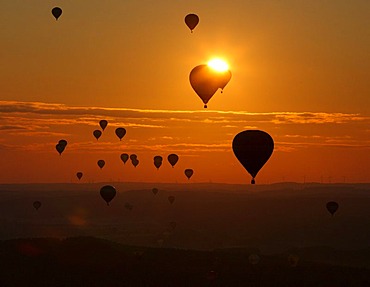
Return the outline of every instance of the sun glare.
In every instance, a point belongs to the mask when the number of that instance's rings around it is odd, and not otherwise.
[[[218,72],[224,72],[228,70],[229,68],[228,64],[223,60],[218,58],[214,58],[216,59],[213,59],[208,62],[208,66],[212,68],[214,70]]]

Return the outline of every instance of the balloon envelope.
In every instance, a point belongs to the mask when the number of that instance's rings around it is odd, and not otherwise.
[[[139,162],[139,160],[138,159],[135,159],[131,160],[132,163],[135,168],[138,166]]]
[[[207,65],[203,65],[199,65],[192,69],[189,76],[189,80],[192,87],[198,96],[200,97],[204,104],[205,109],[208,102],[220,87],[222,90],[231,79],[231,71],[227,70],[223,72],[216,71]]]
[[[39,201],[35,201],[33,202],[33,206],[37,211],[41,206],[41,202]]]
[[[94,136],[97,140],[101,137],[102,133],[100,130],[94,130],[93,133]]]
[[[168,161],[172,167],[174,167],[178,161],[179,159],[179,158],[177,154],[170,154],[169,156],[168,154],[168,158],[167,156]]]
[[[62,14],[62,9],[59,7],[54,7],[51,12],[52,12],[52,14],[56,19],[57,21],[58,19]]]
[[[124,164],[128,161],[129,157],[130,156],[126,153],[122,153],[120,156],[120,157]]]
[[[125,136],[126,132],[125,128],[117,128],[115,131],[116,134],[119,139],[122,140],[123,137]]]
[[[184,174],[185,172],[185,174],[188,179],[188,180],[192,177],[193,173],[193,170],[191,169],[185,169]]]
[[[159,169],[162,164],[163,158],[160,156],[155,156],[154,159],[154,164],[157,169]]]
[[[169,195],[168,200],[172,205],[175,200],[175,197],[174,196],[170,196]]]
[[[331,202],[327,202],[326,207],[329,213],[333,216],[338,209],[339,208],[339,204],[338,203],[334,201],[329,201]]]
[[[79,180],[82,178],[83,174],[82,172],[77,172],[76,175]]]
[[[103,186],[100,190],[100,194],[102,198],[106,201],[107,205],[109,205],[109,203],[116,195],[116,191],[115,187],[114,187],[110,185],[105,185],[107,186]]]
[[[189,14],[185,16],[185,20],[184,18],[186,24],[191,31],[192,32],[194,28],[198,25],[199,21],[199,17],[195,14]]]
[[[65,146],[60,144],[59,142],[56,146],[56,149],[60,155],[61,155],[64,150],[65,150]]]
[[[105,161],[103,160],[98,160],[97,165],[98,163],[98,166],[102,169],[105,165]]]
[[[61,141],[60,139],[58,143],[62,146],[65,147],[67,146],[67,141],[63,139]]]
[[[137,155],[135,154],[131,154],[130,157],[131,160],[137,159]]]
[[[271,136],[267,133],[263,131],[257,130],[247,130],[242,132],[241,132],[234,137],[232,144],[232,148],[235,155],[239,161],[252,177],[252,183],[254,183],[254,179],[259,171],[264,165],[268,160],[272,154],[274,147],[274,142]]]
[[[108,121],[106,120],[101,120],[100,119],[99,124],[103,131],[104,131],[108,124]]]

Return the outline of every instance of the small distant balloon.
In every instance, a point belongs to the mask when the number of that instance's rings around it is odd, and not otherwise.
[[[191,31],[191,33],[193,32],[194,28],[198,25],[199,21],[199,17],[195,14],[189,14],[185,16],[185,20],[184,18],[186,24]]]
[[[288,262],[291,267],[296,267],[298,265],[299,259],[300,259],[298,255],[292,254],[291,253],[288,257]]]
[[[194,172],[193,173],[193,169],[185,169],[184,174],[185,172],[185,174],[188,179],[189,181],[192,176]]]
[[[52,14],[55,18],[57,21],[58,19],[62,14],[62,9],[59,7],[54,7],[51,12],[52,12]]]
[[[133,205],[129,203],[125,203],[125,208],[131,211],[133,209]]]
[[[67,141],[63,139],[61,140],[59,140],[58,144],[59,144],[64,147],[68,146],[67,145]]]
[[[108,124],[108,121],[106,120],[101,120],[100,119],[99,124],[103,131],[104,131]]]
[[[131,154],[130,156],[130,160],[132,160],[137,159],[137,155],[135,154]]]
[[[101,170],[105,165],[105,161],[103,160],[98,160],[98,162],[97,163]]]
[[[162,164],[163,158],[160,156],[155,156],[154,159],[154,164],[157,169],[159,169]]]
[[[100,130],[94,130],[93,133],[94,136],[97,140],[101,137],[102,133]]]
[[[175,197],[174,196],[170,196],[169,195],[168,200],[172,205],[174,203],[175,199]]]
[[[153,188],[152,191],[152,192],[155,196],[159,191],[158,188]]]
[[[65,146],[64,146],[59,143],[56,145],[56,150],[58,151],[59,155],[61,155],[65,149]]]
[[[175,221],[173,221],[169,223],[170,228],[173,230],[176,228],[177,224]]]
[[[107,186],[104,186],[100,189],[100,193],[101,197],[105,200],[108,206],[109,206],[110,201],[116,196],[116,191],[115,187],[114,187],[110,185],[105,185]]]
[[[129,157],[130,156],[126,153],[122,153],[120,156],[120,157],[124,164],[128,161]]]
[[[252,177],[251,183],[254,184],[256,175],[264,165],[269,159],[273,152],[274,146],[274,142],[271,136],[267,133],[263,131],[257,130],[247,130],[237,134],[234,138],[232,144],[232,148],[234,153],[236,157],[239,161]]]
[[[339,207],[339,204],[338,203],[334,201],[329,201],[331,202],[327,202],[326,207],[329,213],[333,216],[335,214]]]
[[[138,159],[135,159],[131,160],[132,163],[135,168],[138,166],[139,162],[139,160]]]
[[[177,154],[170,154],[169,156],[168,154],[168,158],[167,156],[168,161],[172,167],[174,167],[178,161],[179,159],[179,158]]]
[[[82,172],[77,172],[76,175],[79,181],[82,177],[83,175],[83,173]]]
[[[33,202],[33,206],[37,211],[41,206],[41,202],[39,201],[35,201]]]
[[[121,127],[119,129],[118,127],[115,131],[116,134],[119,139],[122,140],[122,139],[125,135],[126,133],[126,129]]]

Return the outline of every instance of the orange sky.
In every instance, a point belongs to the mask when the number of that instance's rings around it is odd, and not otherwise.
[[[233,155],[230,142],[238,132],[247,129],[266,130],[275,140],[275,150],[270,160],[257,176],[257,183],[284,181],[333,181],[370,182],[370,176],[370,99],[370,53],[370,20],[368,16],[369,1],[306,1],[187,1],[181,4],[174,1],[89,1],[89,5],[73,1],[36,1],[28,4],[23,1],[6,1],[0,12],[1,39],[0,94],[0,182],[70,182],[78,171],[84,171],[84,181],[126,180],[131,181],[187,181],[182,171],[191,166],[195,171],[192,181],[249,183],[250,177]],[[189,84],[189,73],[194,66],[205,63],[215,55],[228,59],[233,76],[223,94],[216,93],[209,103],[209,111],[201,110],[203,105]],[[167,162],[157,172],[153,164],[153,156],[158,155],[165,157],[173,151],[181,156],[178,165],[172,170]],[[138,154],[140,163],[136,170],[130,165],[123,166],[118,156],[123,152]],[[92,135],[100,119],[107,119],[110,124],[98,144]],[[183,21],[187,13],[197,13],[201,21],[191,34]],[[60,158],[55,150],[55,145],[63,137],[70,143]],[[56,5],[62,7],[64,15],[56,22],[49,11]],[[127,134],[121,143],[114,134],[114,127],[125,126]],[[96,164],[97,159],[106,159],[107,165],[100,171]]]

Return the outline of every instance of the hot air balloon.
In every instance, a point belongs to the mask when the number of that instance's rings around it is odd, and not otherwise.
[[[93,133],[94,136],[97,140],[101,137],[102,133],[100,130],[94,130]]]
[[[135,154],[131,154],[130,157],[131,162],[132,160],[137,159],[137,155]]]
[[[152,191],[155,196],[159,191],[158,188],[153,188]]]
[[[234,137],[232,144],[232,148],[235,155],[239,161],[252,177],[251,183],[254,184],[256,175],[259,171],[269,159],[273,151],[274,147],[274,142],[271,136],[267,133],[263,131],[257,130],[248,130],[241,132]]]
[[[63,139],[61,141],[60,139],[58,143],[62,146],[65,147],[67,146],[67,141]]]
[[[83,174],[82,172],[77,172],[76,175],[79,180],[82,178]]]
[[[33,202],[33,206],[37,211],[41,206],[41,202],[39,201],[35,201]]]
[[[103,186],[100,190],[100,194],[102,198],[106,201],[107,205],[109,205],[109,202],[114,198],[116,194],[116,188],[110,185],[105,185],[107,186]]]
[[[103,131],[104,131],[108,124],[108,121],[106,120],[101,120],[100,119],[99,124]]]
[[[184,18],[186,24],[191,31],[191,33],[193,32],[194,28],[198,25],[199,21],[199,17],[195,14],[189,14],[185,16],[185,20]]]
[[[129,203],[125,203],[125,208],[131,211],[133,209],[133,205],[132,205]]]
[[[168,161],[172,167],[174,167],[178,161],[179,159],[179,158],[177,154],[170,154],[169,156],[168,154],[168,158],[167,156]]]
[[[185,174],[188,179],[188,180],[192,177],[193,173],[193,170],[191,169],[185,169],[184,174],[185,172]]]
[[[64,146],[59,143],[56,145],[56,149],[60,155],[61,155],[64,150],[65,150],[65,146]]]
[[[120,156],[120,157],[124,164],[126,163],[129,158],[129,155],[125,153],[122,153]]]
[[[127,129],[123,128],[119,127],[121,128],[117,128],[115,131],[116,134],[119,139],[122,140],[122,139],[125,135],[126,134],[126,130]]]
[[[105,161],[103,160],[98,160],[98,162],[97,163],[101,170],[105,165]]]
[[[159,169],[162,164],[163,158],[160,156],[155,156],[154,159],[154,164],[157,169]]]
[[[169,195],[168,200],[172,205],[174,203],[175,199],[175,197],[174,196],[170,196]]]
[[[333,216],[339,207],[339,204],[338,203],[334,201],[329,201],[331,202],[327,202],[326,207],[329,213]]]
[[[204,108],[207,108],[207,104],[208,102],[220,87],[222,90],[231,79],[231,73],[229,70],[223,71],[216,71],[209,66],[202,64],[204,65],[199,65],[192,69],[189,76],[190,83],[192,87],[199,97],[200,97],[204,104]]]
[[[139,160],[138,159],[135,159],[131,160],[132,163],[135,168],[138,166],[139,162]]]
[[[54,7],[51,11],[53,16],[54,16],[57,21],[58,19],[62,14],[62,9],[58,7]]]
[[[296,267],[298,265],[299,259],[300,259],[298,255],[292,254],[291,253],[288,257],[288,262],[291,267]]]

